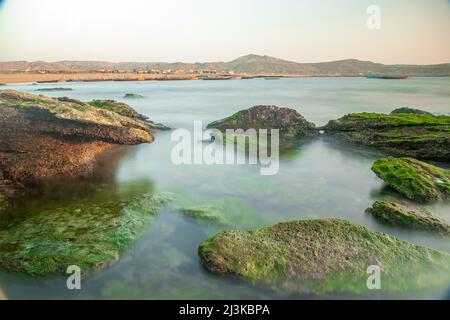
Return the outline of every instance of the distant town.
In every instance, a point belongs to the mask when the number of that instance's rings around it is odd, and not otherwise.
[[[83,81],[91,82],[98,81],[149,81],[156,80],[160,81],[169,80],[234,80],[258,78],[265,78],[269,80],[277,79],[281,77],[358,77],[362,76],[384,78],[405,78],[413,76],[450,76],[450,64],[422,65],[387,65],[354,59],[317,63],[300,63],[264,56],[250,54],[228,62],[190,63],[177,62],[173,63],[164,63],[122,62],[118,63],[101,61],[74,61],[46,62],[38,61],[32,62],[22,61],[0,62],[0,83],[10,83],[29,82],[33,83]]]

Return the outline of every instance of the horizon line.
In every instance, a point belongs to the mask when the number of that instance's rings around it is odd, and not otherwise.
[[[0,63],[24,62],[29,63],[34,63],[38,62],[49,63],[77,62],[101,62],[117,64],[126,63],[132,63],[155,64],[174,64],[178,63],[189,64],[197,64],[220,63],[228,63],[244,57],[252,56],[272,58],[286,62],[301,64],[313,64],[326,63],[348,61],[368,62],[377,64],[388,65],[419,65],[423,66],[440,65],[450,64],[450,62],[420,64],[414,63],[396,63],[388,64],[390,63],[377,62],[370,60],[361,59],[355,58],[348,58],[335,60],[331,60],[315,62],[300,62],[276,57],[264,54],[255,54],[251,53],[249,54],[243,55],[228,61],[223,60],[207,61],[202,62],[200,61],[193,62],[179,61],[136,61],[131,60],[117,61],[96,59],[90,60],[80,59],[82,60],[72,59],[67,59],[50,61],[46,60],[0,60]]]

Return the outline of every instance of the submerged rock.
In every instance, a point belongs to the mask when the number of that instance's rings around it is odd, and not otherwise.
[[[417,210],[413,211],[408,208],[392,202],[380,201],[376,201],[370,209],[369,207],[366,211],[378,219],[386,223],[396,226],[400,226],[414,229],[436,231],[441,234],[450,236],[450,225],[437,216],[423,210]]]
[[[382,179],[392,188],[412,200],[423,202],[438,200],[450,197],[450,170],[445,169],[411,158],[403,158],[388,157],[379,159],[373,164],[372,169],[378,177]]]
[[[150,120],[147,120],[148,125],[154,130],[164,131],[167,130],[171,130],[171,128],[161,123],[157,123]]]
[[[242,110],[228,117],[211,123],[207,125],[207,129],[217,129],[225,133],[225,129],[241,129],[245,130],[250,129],[280,129],[280,137],[295,137],[312,135],[315,125],[305,120],[303,116],[295,110],[283,107],[271,106],[261,106],[255,106],[249,109]]]
[[[401,155],[409,156],[417,158],[450,161],[450,117],[446,116],[436,116],[431,114],[403,113],[394,113],[394,114],[362,113],[347,115],[337,120],[332,120],[323,128],[326,134],[338,137],[352,142],[374,147]]]
[[[216,223],[222,225],[226,225],[227,223],[225,219],[220,214],[219,215],[215,209],[216,208],[208,207],[198,207],[194,208],[185,208],[181,209],[181,211],[184,215],[202,222],[209,222]]]
[[[324,294],[333,292],[370,293],[366,285],[368,278],[367,270],[369,266],[378,265],[382,271],[381,279],[382,291],[397,293],[444,287],[450,279],[450,255],[426,248],[410,244],[381,233],[371,231],[363,227],[343,220],[333,219],[295,221],[276,224],[275,226],[251,231],[224,231],[205,241],[199,246],[199,255],[204,266],[210,271],[222,274],[233,274],[244,278],[251,283],[290,293]]]
[[[133,93],[126,93],[124,96],[124,98],[145,98],[142,95]]]
[[[250,205],[241,199],[234,197],[221,197],[213,199],[207,200],[195,203],[189,203],[182,205],[179,211],[184,215],[195,220],[197,222],[203,225],[214,226],[254,226],[256,222],[253,217],[253,211]]]
[[[434,115],[430,112],[424,111],[423,110],[406,107],[401,107],[392,111],[390,114],[419,114],[430,115]]]
[[[92,171],[96,155],[105,150],[118,145],[130,145],[153,142],[154,138],[150,127],[139,114],[130,107],[124,104],[97,102],[89,104],[73,99],[65,98],[54,99],[45,96],[22,93],[12,90],[0,90],[0,97],[0,168],[0,186],[7,183],[20,186],[36,182],[41,179],[58,176],[88,176]]]
[[[48,88],[43,88],[37,89],[34,91],[70,91],[74,90],[72,88],[58,87],[52,87]]]
[[[109,266],[118,260],[120,252],[141,235],[161,206],[171,199],[171,195],[159,194],[149,194],[134,197],[130,199],[105,202],[92,204],[86,202],[82,202],[59,208],[45,210],[23,218],[17,218],[0,224],[0,268],[4,271],[39,276],[65,274],[66,268],[71,265],[76,265],[80,267],[84,276]]]

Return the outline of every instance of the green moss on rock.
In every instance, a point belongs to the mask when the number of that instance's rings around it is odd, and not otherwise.
[[[394,113],[389,115],[385,114],[371,113],[359,113],[357,114],[349,114],[337,120],[332,120],[323,128],[327,134],[342,138],[349,141],[374,147],[397,154],[402,155],[425,159],[443,160],[446,161],[450,160],[450,117],[446,116],[436,116],[429,113]]]
[[[294,137],[312,135],[314,131],[315,125],[305,120],[303,116],[295,110],[287,108],[274,106],[255,106],[246,110],[242,110],[226,118],[212,122],[206,127],[209,129],[217,129],[225,133],[226,129],[241,129],[245,130],[252,129],[280,129],[280,137]]]
[[[433,115],[432,113],[418,109],[406,107],[401,107],[392,111],[391,114],[418,114]]]
[[[210,207],[199,207],[195,208],[187,208],[181,209],[181,212],[185,215],[192,218],[200,221],[216,223],[222,225],[223,225],[227,224],[225,220],[217,211]]]
[[[412,158],[403,158],[387,157],[379,159],[373,164],[372,169],[378,177],[382,179],[391,187],[410,199],[421,202],[432,201],[450,197],[450,170],[437,167]]]
[[[1,189],[0,192],[0,211],[4,210],[5,209],[9,206],[9,201],[7,197],[1,193]]]
[[[254,224],[255,222],[253,218],[253,210],[248,204],[240,199],[232,197],[225,197],[221,198],[218,198],[204,202],[200,204],[194,204],[186,205],[179,210],[186,216],[194,219],[201,224],[224,226],[230,226],[241,225],[249,226]]]
[[[120,252],[139,237],[144,231],[162,205],[170,200],[170,196],[163,194],[150,194],[134,197],[128,200],[120,200],[94,204],[82,203],[40,212],[24,218],[18,218],[3,224],[0,230],[0,269],[8,272],[21,273],[34,276],[39,276],[64,274],[68,266],[75,265],[80,267],[84,276],[99,269],[105,268],[118,260]]]
[[[66,125],[64,134],[69,135],[75,130],[78,136],[87,135],[85,127],[99,126],[96,131],[98,135],[104,135],[103,131],[107,130],[111,131],[108,138],[115,141],[128,140],[136,140],[140,143],[147,142],[151,143],[154,139],[145,116],[140,115],[128,105],[110,100],[95,100],[90,103],[84,103],[80,101],[63,97],[58,99],[47,97],[43,95],[34,95],[11,90],[0,90],[1,120],[5,121],[9,124],[13,124],[18,115],[23,115],[34,125],[28,127],[33,128],[43,122],[52,120],[53,126],[46,124],[47,130],[53,130],[52,127],[57,123],[65,121]]]
[[[137,120],[145,121],[148,118],[138,113],[132,108],[128,105],[114,100],[94,100],[89,102],[88,103],[88,104],[96,108],[101,109],[112,111],[120,115]]]
[[[293,293],[323,294],[335,292],[370,293],[366,285],[368,277],[367,268],[372,265],[378,265],[382,270],[382,291],[398,293],[445,287],[450,279],[450,255],[401,241],[384,234],[371,231],[362,226],[338,219],[315,220],[284,222],[271,227],[248,231],[224,231],[201,243],[198,251],[202,262],[207,269],[215,273],[239,275],[253,284],[266,286],[276,290]]]
[[[450,225],[437,216],[423,210],[417,210],[413,211],[408,208],[392,202],[380,201],[376,201],[370,209],[369,207],[366,211],[378,219],[391,225],[404,227],[413,229],[435,231],[444,235],[450,236]]]

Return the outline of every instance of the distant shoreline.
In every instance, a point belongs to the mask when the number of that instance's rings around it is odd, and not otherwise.
[[[188,80],[202,80],[202,76],[188,73],[184,74],[168,75],[156,75],[132,73],[74,73],[70,74],[58,73],[50,73],[42,74],[26,73],[22,74],[12,73],[0,73],[0,84],[29,83],[38,83],[36,84],[51,83],[90,82],[123,81],[165,81]],[[259,74],[246,74],[244,75],[235,75],[231,76],[227,75],[228,78],[224,78],[225,75],[211,75],[210,79],[218,78],[218,80],[245,80],[249,78],[328,78],[351,77],[365,77],[365,75],[311,75]],[[421,77],[440,78],[450,76],[419,76]]]

